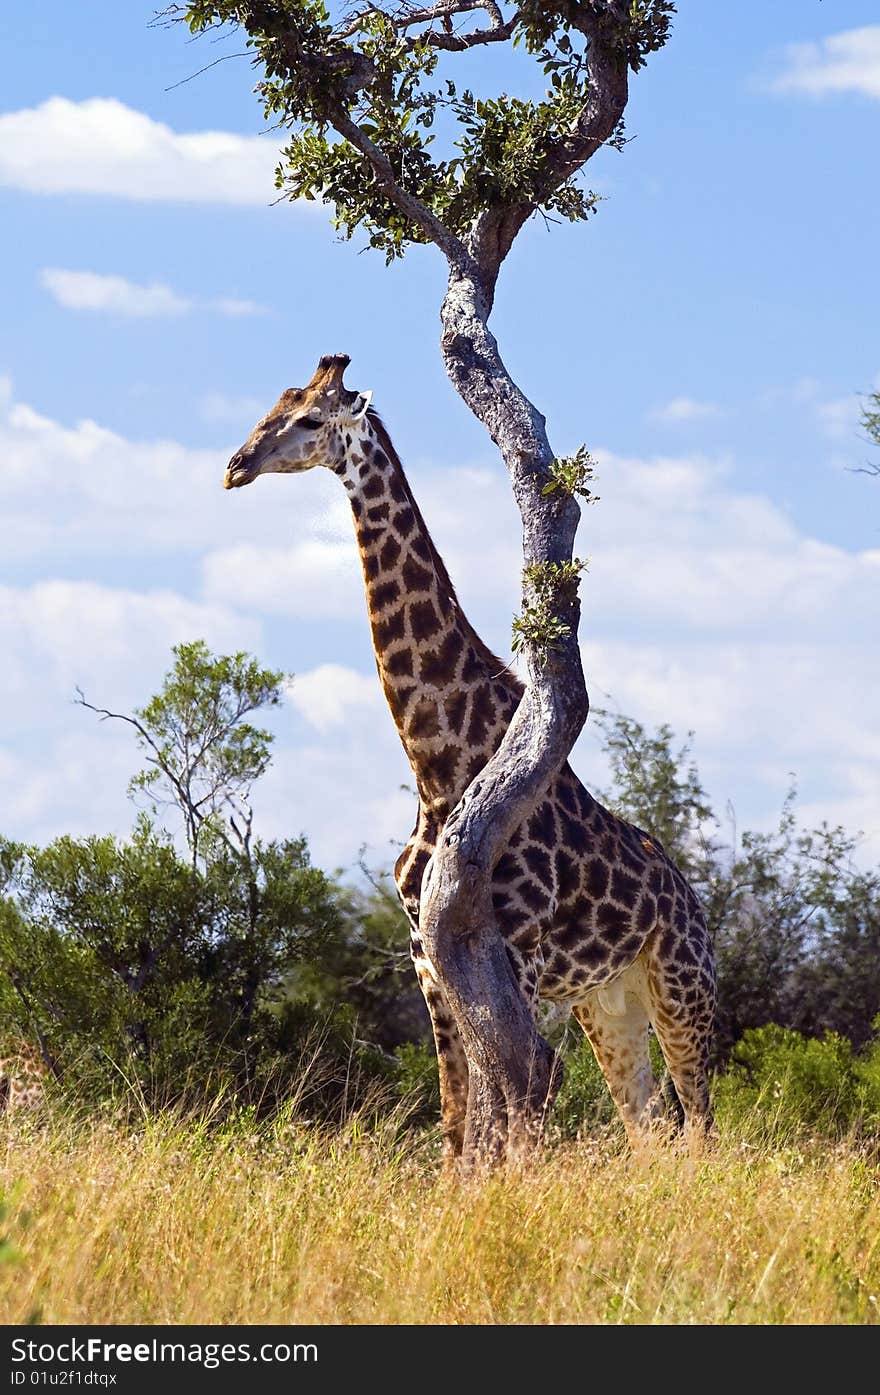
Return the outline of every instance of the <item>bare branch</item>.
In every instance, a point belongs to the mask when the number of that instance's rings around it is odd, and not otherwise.
[[[246,50],[237,53],[224,55],[216,59],[182,79],[163,90],[168,93],[189,82],[208,71],[215,66],[230,59],[245,57],[250,57]]]
[[[490,16],[492,31],[506,26],[498,6],[491,0],[439,0],[435,5],[419,8],[404,4],[395,14],[376,5],[367,5],[352,16],[338,34],[341,39],[349,38],[357,32],[361,21],[366,15],[380,13],[400,32],[419,24],[441,21],[448,33],[451,28],[451,16],[483,10]],[[412,41],[431,42],[433,36],[426,34]],[[518,15],[509,24],[508,37]]]
[[[411,49],[421,44],[448,51],[463,51],[475,46],[504,41],[511,37],[519,19],[519,10],[515,12],[506,22],[496,4],[473,0],[452,0],[452,3],[439,3],[435,6],[410,13],[402,24],[394,21],[398,28],[403,29],[418,23],[432,22],[439,17],[443,26],[442,33],[432,28],[418,35],[408,37],[407,46]],[[472,12],[479,9],[485,11],[490,17],[490,27],[472,30],[462,34],[453,30],[452,19],[453,14]]]
[[[454,14],[469,13],[483,8],[482,0],[439,0],[435,5],[419,8],[405,6],[399,16],[394,16],[392,21],[398,29],[402,30],[419,23],[432,22],[436,19],[451,18]]]
[[[450,51],[463,51],[475,46],[504,41],[512,35],[519,17],[517,12],[508,22],[497,25],[493,24],[490,28],[470,31],[463,34],[455,33],[451,28],[441,33],[432,30],[408,40],[408,47],[413,48],[420,43],[439,49]]]
[[[164,771],[165,767],[159,749],[144,726],[136,719],[128,715],[97,707],[86,700],[82,689],[77,685],[75,689],[77,695],[76,704],[94,712],[103,720],[111,719],[123,721],[134,727],[143,739],[155,753],[155,758],[148,758],[148,763],[155,764]]]
[[[163,774],[177,797],[163,802],[156,791],[150,791],[158,805],[175,804],[181,811],[190,833],[193,866],[196,860],[198,835],[205,825],[211,823],[210,812],[202,812],[202,806],[207,802],[212,805],[223,783],[218,781],[199,799],[194,798],[191,789],[192,775],[199,759],[184,763],[183,772],[176,771],[163,756],[159,747],[143,724],[136,717],[95,706],[87,701],[81,688],[76,686],[76,703],[97,714],[102,721],[109,719],[122,721],[133,727],[153,754],[146,757],[147,762]],[[238,852],[221,825],[212,824],[213,829],[233,854]],[[245,838],[241,841],[244,852],[248,859],[252,816],[248,810]],[[252,705],[245,705],[243,711],[252,710]],[[233,723],[223,730],[230,729]]]

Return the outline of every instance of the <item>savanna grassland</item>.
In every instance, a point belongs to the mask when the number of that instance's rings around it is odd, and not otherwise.
[[[7,1323],[636,1324],[867,1324],[877,1322],[880,1296],[880,1160],[863,1138],[773,1140],[757,1117],[722,1125],[720,1141],[710,1155],[695,1159],[659,1146],[640,1156],[626,1151],[614,1127],[552,1147],[528,1172],[462,1185],[441,1173],[434,1139],[401,1126],[400,1118],[358,1117],[333,1131],[299,1123],[213,1128],[206,1120],[72,1118],[63,1114],[42,1123],[12,1115],[0,1125],[2,1220],[0,1224],[0,1320]]]

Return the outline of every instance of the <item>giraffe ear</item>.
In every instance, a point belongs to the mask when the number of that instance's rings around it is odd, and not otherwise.
[[[351,421],[356,422],[362,419],[365,415],[370,405],[372,397],[372,391],[367,391],[358,394],[350,410],[349,415]]]

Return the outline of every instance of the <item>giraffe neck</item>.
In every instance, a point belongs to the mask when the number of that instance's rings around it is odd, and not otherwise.
[[[350,498],[363,570],[372,637],[379,675],[388,703],[415,777],[422,806],[442,819],[498,745],[517,704],[521,687],[502,662],[487,649],[463,614],[444,565],[429,534],[393,446],[377,415],[371,411],[347,448],[345,462],[338,468]]]

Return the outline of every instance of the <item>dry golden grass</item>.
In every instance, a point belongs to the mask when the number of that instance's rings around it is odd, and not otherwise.
[[[860,1324],[877,1322],[880,1299],[880,1168],[856,1143],[773,1149],[724,1136],[713,1154],[699,1161],[659,1149],[642,1158],[625,1153],[614,1137],[556,1147],[525,1176],[498,1176],[464,1187],[440,1175],[433,1147],[383,1125],[370,1132],[353,1124],[331,1136],[300,1126],[223,1136],[197,1124],[152,1120],[130,1128],[111,1121],[56,1121],[38,1127],[14,1117],[0,1124],[0,1184],[5,1206],[0,1228],[0,1321],[7,1323],[432,1323]]]

